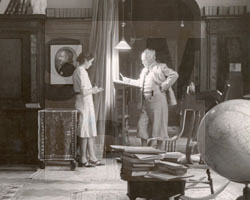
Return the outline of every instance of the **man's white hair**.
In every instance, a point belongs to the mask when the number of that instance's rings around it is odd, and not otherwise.
[[[145,49],[142,53],[141,55],[145,55],[146,58],[151,60],[155,60],[156,58],[156,54],[155,50],[149,49]]]

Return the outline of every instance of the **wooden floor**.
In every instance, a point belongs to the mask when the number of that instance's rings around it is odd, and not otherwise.
[[[110,195],[112,192],[117,195],[113,200],[127,200],[126,192],[128,184],[120,179],[120,165],[114,158],[102,160],[107,164],[105,166],[101,166],[94,168],[78,168],[74,171],[64,171],[51,167],[44,170],[31,171],[27,171],[23,168],[24,171],[12,169],[15,171],[5,171],[0,169],[0,185],[13,185],[18,184],[22,186],[13,199],[24,200],[42,200],[40,199],[49,200],[68,200],[72,199],[72,193],[79,194],[89,192],[95,192],[97,200],[98,194],[102,194],[103,200],[105,195]],[[230,184],[217,199],[220,200],[235,200],[242,193],[243,185],[234,183],[230,183]],[[225,183],[226,179],[214,173],[212,173],[215,189]],[[203,189],[201,190],[187,190],[186,194],[190,196],[205,195],[209,193],[209,189]],[[205,174],[204,171],[193,172],[198,176]],[[83,197],[78,195],[77,199],[83,199]],[[93,198],[94,198],[92,193],[91,194]],[[2,199],[0,195],[0,200]]]

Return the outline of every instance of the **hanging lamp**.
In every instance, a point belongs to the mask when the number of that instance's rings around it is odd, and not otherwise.
[[[122,0],[122,21],[121,25],[122,31],[122,37],[120,41],[116,46],[115,49],[122,50],[127,50],[131,49],[130,45],[126,42],[124,35],[124,29],[126,25],[126,23],[124,19],[124,6],[125,0]]]
[[[184,24],[184,20],[181,20],[180,27],[184,28],[182,27],[186,26]]]

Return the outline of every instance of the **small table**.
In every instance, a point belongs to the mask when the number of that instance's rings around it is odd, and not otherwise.
[[[164,200],[168,199],[173,196],[178,195],[178,197],[175,197],[175,199],[179,199],[179,195],[180,196],[184,194],[186,181],[184,180],[164,181],[152,178],[140,177],[131,177],[125,176],[121,174],[122,179],[127,181],[127,194],[130,199],[130,200],[134,200],[138,197],[143,198],[155,200]]]

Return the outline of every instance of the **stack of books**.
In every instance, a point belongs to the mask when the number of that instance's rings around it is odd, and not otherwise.
[[[187,167],[181,164],[174,163],[172,162],[163,161],[159,161],[155,164],[156,166],[156,168],[155,169],[159,171],[165,172],[169,174],[177,176],[181,176],[187,173]]]
[[[123,153],[121,158],[122,162],[121,174],[121,178],[126,180],[133,177],[133,178],[138,177],[144,177],[150,171],[155,167],[155,162],[156,160],[160,160],[164,158],[164,154],[165,152],[155,149],[151,147],[150,148],[146,148],[140,147],[141,148],[134,149],[128,148],[127,150],[125,149]]]
[[[146,175],[149,177],[154,178],[166,181],[173,180],[180,180],[188,178],[193,176],[193,175],[187,172],[187,167],[181,164],[174,163],[172,162],[162,161],[159,161],[155,162],[155,168]]]

